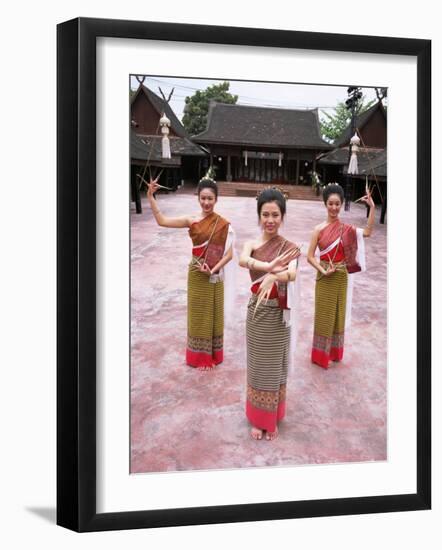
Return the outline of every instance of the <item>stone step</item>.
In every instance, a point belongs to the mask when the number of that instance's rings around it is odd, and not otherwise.
[[[219,196],[245,196],[256,197],[259,191],[268,186],[264,184],[258,183],[232,182],[218,182]],[[278,187],[288,194],[290,199],[307,200],[311,200],[318,201],[322,200],[320,196],[316,196],[315,192],[312,190],[311,186],[279,185]]]
[[[220,196],[256,197],[259,191],[266,187],[270,184],[243,182],[226,182],[222,181],[217,183]],[[321,201],[323,197],[316,195],[311,186],[291,185],[284,184],[282,185],[276,185],[286,193],[290,199],[301,200]],[[185,186],[178,190],[179,193],[194,194],[196,193],[196,186],[192,183],[186,182]]]

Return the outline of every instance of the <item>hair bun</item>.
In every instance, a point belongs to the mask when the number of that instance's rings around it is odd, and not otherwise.
[[[340,198],[341,202],[343,202],[344,198],[344,191],[342,187],[339,183],[335,182],[329,182],[328,184],[323,187],[323,199],[324,203],[326,203],[330,195],[334,194],[338,194]]]
[[[256,199],[258,200],[261,194],[267,191],[272,190],[279,192],[286,201],[287,201],[289,197],[288,193],[284,191],[284,190],[277,186],[267,186],[257,192]]]

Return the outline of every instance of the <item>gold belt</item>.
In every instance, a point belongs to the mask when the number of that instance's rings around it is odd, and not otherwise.
[[[335,272],[337,271],[346,272],[347,270],[345,261],[340,261],[338,262],[331,262],[332,264],[335,268]],[[320,260],[320,266],[327,270],[330,266],[330,262],[325,260]],[[326,276],[318,271],[317,281],[318,279],[319,281],[322,277]]]
[[[346,268],[346,263],[344,259],[343,261],[333,262],[334,261],[331,262],[334,267],[339,268]],[[322,267],[325,267],[330,266],[330,262],[326,260],[320,260],[320,263]]]

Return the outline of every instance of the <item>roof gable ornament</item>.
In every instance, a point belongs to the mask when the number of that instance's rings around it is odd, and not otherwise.
[[[146,76],[135,75],[135,77],[138,82],[140,86],[144,83]]]

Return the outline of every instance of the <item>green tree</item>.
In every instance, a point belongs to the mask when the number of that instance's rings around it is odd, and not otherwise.
[[[349,125],[351,121],[351,113],[346,107],[345,102],[339,102],[334,110],[334,114],[329,114],[323,111],[321,113],[322,117],[320,121],[321,132],[325,139],[332,142],[339,138]],[[365,97],[363,95],[356,108],[356,116],[360,115],[371,107],[376,103],[376,99],[365,103]]]
[[[184,116],[182,122],[185,128],[192,136],[203,132],[206,128],[209,105],[211,99],[220,103],[233,104],[237,104],[238,96],[229,93],[230,82],[224,82],[220,84],[210,86],[205,90],[198,90],[191,96],[185,98]]]

